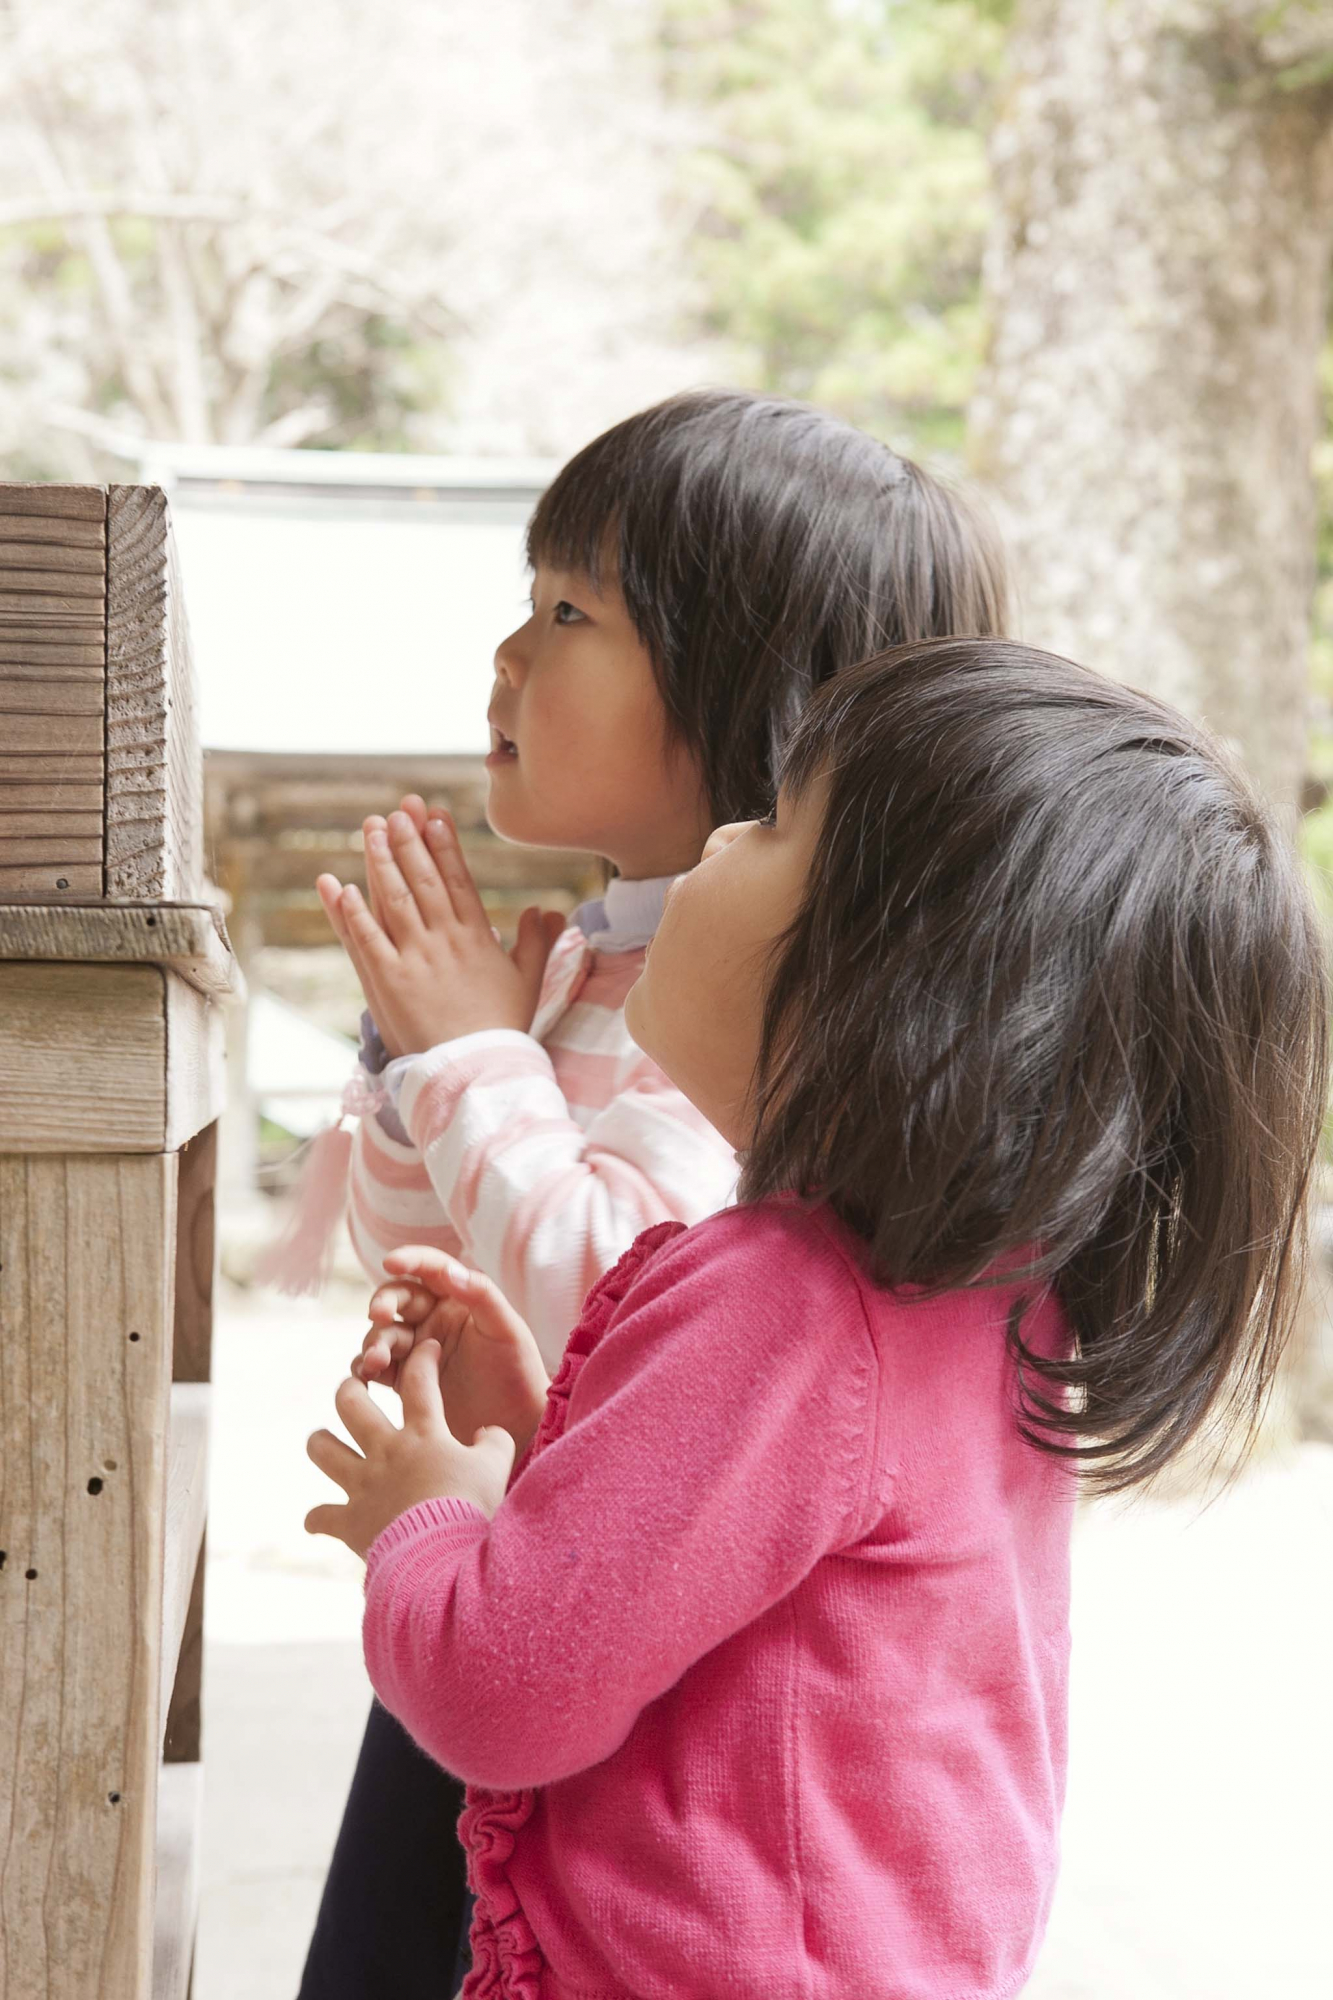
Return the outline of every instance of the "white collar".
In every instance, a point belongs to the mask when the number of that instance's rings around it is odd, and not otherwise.
[[[602,897],[585,902],[573,914],[572,921],[578,924],[591,948],[599,952],[621,952],[641,948],[650,942],[660,922],[667,893],[677,877],[669,876],[636,880],[613,877]]]

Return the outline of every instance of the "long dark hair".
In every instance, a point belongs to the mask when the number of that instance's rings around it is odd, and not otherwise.
[[[823,836],[801,911],[773,958],[742,1200],[788,1190],[828,1202],[861,1236],[882,1279],[938,1292],[980,1282],[999,1259],[1022,1255],[1035,1293],[1053,1283],[1069,1314],[1075,1350],[1054,1361],[1028,1349],[1015,1313],[1021,1425],[1037,1446],[1076,1459],[1095,1486],[1121,1488],[1151,1475],[1212,1420],[1254,1423],[1290,1325],[1303,1268],[1305,1203],[1328,1086],[1326,949],[1298,863],[1275,819],[1218,742],[1168,707],[1063,660],[1008,642],[939,642],[893,650],[843,674],[812,699],[787,751],[784,793],[826,786]]]
[[[528,531],[529,561],[614,578],[651,659],[672,732],[699,760],[716,823],[757,816],[772,803],[780,751],[812,688],[884,646],[938,635],[1002,632],[1006,613],[1006,570],[998,536],[978,506],[863,432],[809,405],[729,389],[675,396],[609,429],[569,461],[539,502]]]

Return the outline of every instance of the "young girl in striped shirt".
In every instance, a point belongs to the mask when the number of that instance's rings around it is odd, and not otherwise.
[[[700,866],[676,885],[626,1014],[633,1035],[744,1157],[739,1204],[693,1227],[652,1227],[591,1294],[548,1395],[535,1342],[488,1281],[423,1248],[374,1311],[402,1318],[401,1430],[349,1378],[336,1405],[360,1452],[320,1431],[310,1455],[348,1494],[307,1521],[367,1556],[366,1658],[378,1694],[428,1750],[470,1780],[462,1824],[477,1898],[470,2000],[1012,2000],[1030,1976],[1054,1885],[1065,1763],[1070,1467],[1111,1489],[1147,1479],[1194,1437],[1254,1422],[1298,1300],[1304,1202],[1326,1106],[1328,994],[1323,942],[1298,861],[1280,827],[1215,740],[1164,706],[1050,656],[994,639],[898,648],[821,688],[794,736],[773,817],[717,831]],[[476,1328],[457,1376],[439,1366],[460,1306]]]
[[[888,643],[940,633],[999,631],[1004,617],[1004,569],[994,541],[961,500],[877,441],[811,408],[736,392],[679,396],[616,427],[572,460],[545,495],[531,521],[532,617],[496,650],[488,813],[495,831],[515,842],[596,852],[614,869],[606,892],[564,927],[526,911],[511,954],[496,943],[448,817],[414,800],[365,828],[369,900],[327,876],[318,885],[331,921],[354,961],[368,999],[367,1066],[351,1169],[351,1229],[362,1262],[377,1281],[400,1267],[394,1250],[424,1244],[487,1273],[531,1327],[547,1370],[555,1371],[586,1292],[650,1223],[694,1223],[728,1203],[737,1171],[732,1144],[629,1035],[622,1012],[674,878],[696,865],[711,826],[769,810],[777,755],[813,687]],[[374,1709],[305,1974],[301,2000],[450,1994],[448,1934],[461,1906],[461,1868],[446,1874],[460,1794]],[[401,1353],[377,1330],[356,1366],[365,1379],[393,1380]]]

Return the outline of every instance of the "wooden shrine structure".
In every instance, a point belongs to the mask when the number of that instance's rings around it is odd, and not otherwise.
[[[516,846],[491,833],[486,820],[487,777],[481,756],[460,754],[328,754],[211,750],[205,758],[206,847],[212,871],[227,900],[229,934],[242,958],[265,945],[283,948],[328,947],[335,941],[314,889],[315,877],[326,870],[365,886],[360,823],[371,812],[387,816],[410,791],[449,808],[457,824],[461,845],[495,926],[508,938],[524,908],[533,902],[564,910],[601,889],[601,863],[578,852]]]
[[[164,497],[155,487],[0,486],[0,1989],[8,2000],[182,2000],[191,1980],[200,1793],[200,1681],[217,1112],[222,1102],[222,1001],[237,983],[225,931],[204,893],[201,764],[194,726],[189,649]]]

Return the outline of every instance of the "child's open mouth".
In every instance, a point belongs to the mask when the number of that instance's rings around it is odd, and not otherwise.
[[[486,759],[487,766],[494,766],[517,759],[517,745],[495,726],[491,725],[492,748]]]

